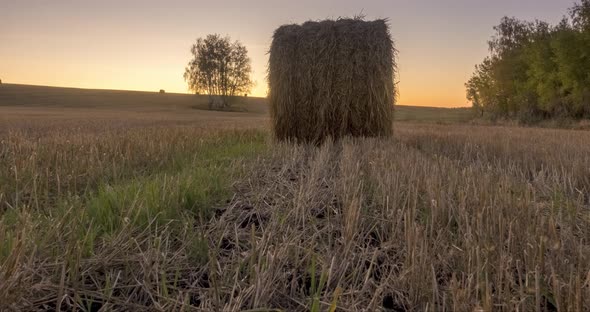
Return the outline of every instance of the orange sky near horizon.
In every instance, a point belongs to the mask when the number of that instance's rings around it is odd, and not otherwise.
[[[449,0],[445,5],[436,0],[398,1],[377,0],[373,1],[330,0],[319,3],[309,0],[302,0],[298,3],[264,0],[253,0],[246,8],[241,1],[229,0],[216,3],[183,0],[167,2],[130,0],[123,2],[108,0],[99,2],[64,0],[51,1],[24,0],[2,4],[0,15],[3,24],[0,30],[0,79],[6,83],[14,83],[85,88],[154,91],[164,89],[168,92],[187,93],[187,87],[182,76],[186,64],[190,58],[190,46],[196,38],[212,33],[227,35],[242,42],[248,48],[252,63],[256,85],[250,94],[263,97],[267,94],[266,69],[272,33],[278,26],[288,23],[299,23],[306,20],[355,15],[361,12],[369,19],[388,18],[399,55],[398,89],[399,93],[398,104],[409,105],[448,107],[468,106],[464,85],[475,67],[487,53],[487,40],[493,32],[492,28],[504,14],[526,19],[538,18],[555,23],[572,5],[574,0],[523,0],[516,4],[508,0],[489,1],[479,0]]]

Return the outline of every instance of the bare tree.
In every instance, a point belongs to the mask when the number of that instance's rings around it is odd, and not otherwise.
[[[191,52],[193,57],[185,69],[184,78],[187,81],[189,89],[197,94],[205,94],[209,95],[209,109],[228,109],[231,105],[231,99],[237,94],[241,94],[249,92],[253,84],[250,77],[251,71],[251,61],[248,56],[246,47],[237,41],[232,43],[229,37],[222,37],[216,34],[212,34],[204,38],[199,38],[191,48]]]

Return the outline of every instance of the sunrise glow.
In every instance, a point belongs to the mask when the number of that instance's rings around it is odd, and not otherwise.
[[[365,3],[351,1],[301,4],[257,0],[245,7],[241,1],[227,1],[205,4],[193,1],[180,1],[168,4],[152,1],[103,1],[94,3],[63,1],[18,1],[3,5],[0,15],[3,25],[0,29],[0,79],[12,83],[89,88],[153,91],[164,89],[168,92],[187,93],[187,86],[182,77],[184,68],[190,57],[189,48],[196,38],[212,33],[220,33],[241,41],[248,49],[252,62],[255,85],[251,92],[252,96],[265,97],[267,91],[266,72],[268,57],[267,52],[274,29],[283,24],[327,17],[349,16],[362,12],[369,18],[388,18],[399,53],[399,104],[450,107],[467,106],[464,84],[475,66],[487,53],[486,39],[492,34],[492,28],[504,14],[514,14],[524,18],[539,18],[556,22],[571,3],[567,1],[535,0],[520,1],[516,4],[509,0],[495,1],[493,7],[486,1],[453,1],[442,4],[437,1],[372,1]]]

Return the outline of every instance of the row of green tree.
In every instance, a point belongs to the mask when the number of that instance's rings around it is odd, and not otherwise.
[[[476,66],[476,71],[466,84],[468,100],[472,102],[475,109],[483,116],[494,118],[518,118],[522,121],[530,122],[550,118],[590,118],[590,0],[583,0],[568,11],[569,16],[563,18],[559,25],[551,25],[542,21],[529,22],[507,17],[503,18],[498,26],[494,27],[496,33],[489,42],[490,55],[480,64]]]

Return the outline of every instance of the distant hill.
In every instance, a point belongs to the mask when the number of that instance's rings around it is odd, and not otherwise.
[[[160,93],[158,89],[153,92],[70,88],[9,84],[1,84],[0,89],[0,106],[39,107],[48,108],[52,107],[59,108],[80,108],[138,110],[142,111],[178,109],[207,109],[207,96],[201,95],[169,93]],[[268,109],[265,99],[252,97],[237,97],[232,111],[245,111],[258,114],[268,114]]]
[[[115,110],[145,112],[160,112],[190,110],[207,110],[207,96],[201,95],[166,93],[159,93],[159,89],[152,92],[116,90],[88,89],[55,87],[13,84],[3,83],[0,87],[0,107],[40,108],[47,109],[56,108],[106,110],[111,111]],[[464,122],[472,118],[471,110],[467,108],[440,108],[396,105],[395,110],[395,120],[402,121],[447,122]],[[269,115],[269,107],[265,98],[249,97],[237,97],[232,112],[245,112],[251,115]]]
[[[413,106],[397,105],[395,108],[395,112],[394,116],[396,121],[414,121],[427,122],[450,123],[466,122],[474,118],[473,112],[471,108],[449,108],[431,107]]]

